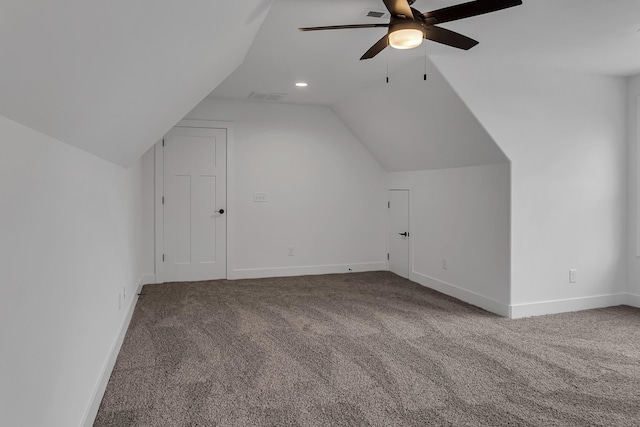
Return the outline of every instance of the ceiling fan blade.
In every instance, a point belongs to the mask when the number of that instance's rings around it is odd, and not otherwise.
[[[465,50],[468,50],[478,44],[479,42],[466,36],[441,27],[433,26],[425,26],[424,38],[450,46]]]
[[[299,31],[315,31],[322,30],[345,29],[369,28],[385,27],[389,27],[389,24],[353,24],[349,25],[343,25],[329,26],[311,27],[307,27],[299,28]]]
[[[413,14],[407,0],[383,0],[386,7],[393,16],[402,15],[409,19],[413,19]]]
[[[360,59],[360,60],[373,58],[375,56],[383,50],[388,46],[388,35],[386,35],[383,37],[370,48]]]
[[[478,0],[456,5],[429,12],[422,14],[426,24],[433,25],[457,20],[488,13],[516,6],[522,4],[522,0]]]

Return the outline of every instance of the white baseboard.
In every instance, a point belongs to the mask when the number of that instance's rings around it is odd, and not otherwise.
[[[412,280],[421,285],[468,303],[503,317],[509,317],[509,305],[477,293],[417,272],[413,271],[411,275]]]
[[[345,264],[340,264],[305,266],[289,267],[256,268],[246,269],[233,269],[228,276],[229,280],[256,278],[283,277],[309,275],[332,274],[338,273],[361,272],[387,270],[386,261],[380,262],[361,263]]]
[[[624,304],[628,304],[631,299],[628,294],[622,293],[617,294],[613,294],[556,300],[519,304],[512,304],[510,307],[510,318],[514,319],[519,318],[577,311],[615,306]]]
[[[120,327],[119,332],[112,345],[107,359],[104,365],[97,383],[95,387],[88,407],[85,412],[82,425],[85,427],[89,427],[93,426],[101,402],[103,397],[110,377],[127,331],[138,299],[138,295],[144,285],[155,282],[155,275],[150,274],[140,276],[134,297],[130,299],[130,301],[127,313]]]
[[[635,294],[631,293],[627,293],[627,300],[626,304],[633,307],[640,308],[640,295]]]

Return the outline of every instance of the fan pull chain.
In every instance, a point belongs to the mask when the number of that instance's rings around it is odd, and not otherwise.
[[[426,43],[422,43],[425,45],[425,51],[424,49],[425,55],[425,61],[424,66],[425,64],[424,71],[424,81],[427,81],[427,48]]]
[[[386,55],[386,82],[388,85],[389,81],[389,49],[385,49],[387,50]]]

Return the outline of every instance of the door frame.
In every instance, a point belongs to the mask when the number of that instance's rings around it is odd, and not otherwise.
[[[408,231],[410,235],[409,237],[408,260],[408,279],[414,282],[413,265],[413,255],[414,251],[413,242],[413,224],[412,222],[413,218],[412,211],[413,207],[412,200],[412,189],[410,185],[403,185],[399,186],[389,187],[387,190],[387,200],[390,191],[408,191]],[[387,209],[387,222],[386,245],[387,253],[390,253],[391,241],[390,243],[391,229],[391,214],[390,209]],[[387,270],[390,271],[390,263],[387,259]]]
[[[226,278],[230,279],[230,274],[233,270],[233,254],[235,211],[235,203],[233,195],[235,173],[233,169],[234,161],[234,123],[222,121],[198,120],[185,120],[177,123],[174,127],[193,128],[222,129],[226,130],[226,143],[227,147],[226,170],[227,179],[226,198],[226,213],[227,217],[226,228],[226,253],[227,257],[226,268]],[[162,201],[164,186],[164,152],[161,138],[154,146],[155,175],[154,179],[155,197],[154,203],[155,219],[155,273],[156,283],[163,283],[165,278],[163,261],[164,245],[164,214]]]

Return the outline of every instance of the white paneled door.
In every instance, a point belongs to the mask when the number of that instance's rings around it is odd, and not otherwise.
[[[389,233],[389,267],[390,271],[403,277],[409,278],[409,241],[410,237],[409,228],[409,190],[389,190],[389,216],[390,222]]]
[[[164,140],[164,281],[194,281],[226,278],[226,129],[218,129],[176,127],[169,132]]]

